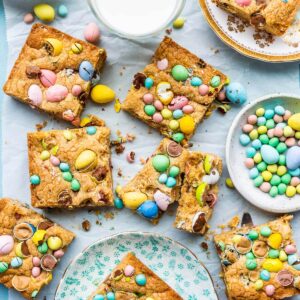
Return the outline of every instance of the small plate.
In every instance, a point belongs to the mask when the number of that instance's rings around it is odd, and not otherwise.
[[[55,300],[64,300],[68,299],[77,300],[85,300],[90,295],[127,253],[131,251],[135,253],[139,259],[143,262],[159,276],[164,280],[186,300],[195,300],[199,299],[208,300],[218,300],[217,295],[214,289],[212,280],[207,270],[203,265],[191,251],[182,245],[166,237],[157,234],[137,232],[125,232],[102,239],[92,244],[76,257],[69,265],[56,291]]]
[[[269,108],[273,108],[277,105],[281,105],[293,113],[300,112],[300,100],[299,96],[286,94],[278,94],[267,95],[256,100],[242,109],[233,122],[229,131],[226,142],[226,161],[229,173],[235,187],[243,197],[254,205],[266,211],[277,213],[286,213],[300,210],[300,196],[298,194],[291,198],[279,195],[273,198],[268,194],[263,192],[258,188],[253,185],[253,180],[249,178],[249,170],[243,165],[246,158],[245,151],[246,147],[242,146],[239,141],[239,138],[242,133],[242,127],[246,122],[247,117],[252,114],[255,114],[256,109],[260,107]]]
[[[282,37],[277,37],[273,36],[274,41],[270,42],[271,35],[266,33],[259,33],[260,38],[254,38],[255,30],[252,26],[246,26],[239,18],[235,17],[236,22],[233,22],[229,19],[232,15],[218,7],[210,0],[199,0],[204,16],[211,27],[221,40],[240,53],[246,56],[256,59],[269,62],[282,62],[295,61],[300,59],[299,27],[300,21],[292,27],[290,27],[286,34]]]

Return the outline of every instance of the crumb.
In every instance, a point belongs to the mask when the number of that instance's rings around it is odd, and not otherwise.
[[[104,214],[104,218],[107,220],[110,220],[114,219],[114,213],[112,212],[107,212]]]
[[[119,167],[117,175],[120,177],[122,177],[122,171]]]
[[[165,33],[166,31],[166,34],[170,35],[172,32],[172,28],[167,28],[169,29],[166,29]]]
[[[136,138],[135,135],[128,133],[127,132],[126,137],[127,141],[129,142],[133,142],[135,139]]]
[[[124,152],[125,148],[125,145],[124,147],[121,143],[115,146],[115,152],[118,154],[122,154]]]
[[[40,131],[47,126],[48,122],[46,121],[41,122],[43,123],[39,123],[34,126],[36,126],[36,130],[39,131]]]
[[[146,164],[146,160],[144,158],[140,158],[140,162],[142,165]]]
[[[84,220],[82,223],[82,227],[84,231],[89,231],[91,227],[91,226],[90,222],[88,220]]]
[[[235,216],[228,222],[227,226],[228,224],[228,227],[233,229],[237,228],[238,224],[239,226],[240,220],[239,216]]]
[[[98,220],[96,220],[96,224],[98,225],[102,225],[102,223]]]
[[[206,251],[208,250],[208,244],[206,242],[202,242],[200,245],[203,250]]]

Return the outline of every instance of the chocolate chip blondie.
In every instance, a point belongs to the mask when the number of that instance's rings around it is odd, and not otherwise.
[[[5,93],[29,105],[34,109],[54,115],[57,118],[67,120],[77,126],[81,114],[90,91],[91,83],[99,79],[99,73],[106,59],[106,54],[105,50],[88,43],[72,37],[52,27],[37,23],[33,25],[30,33],[19,55],[3,88]]]
[[[274,35],[279,36],[283,35],[287,30],[292,23],[295,17],[300,5],[300,1],[298,0],[227,0],[213,0],[217,6],[235,15],[248,22],[258,30],[264,30]]]
[[[218,197],[218,189],[217,182],[218,182],[222,172],[222,161],[220,157],[210,154],[198,152],[191,152],[186,162],[184,172],[185,176],[181,190],[181,195],[178,201],[179,205],[177,211],[174,226],[179,229],[194,233],[205,234],[209,227],[208,222],[211,216]]]
[[[146,123],[150,126],[159,130],[161,134],[172,139],[177,142],[185,142],[190,139],[194,132],[198,123],[203,120],[216,96],[221,90],[227,80],[226,76],[209,65],[207,63],[176,43],[170,37],[165,37],[154,54],[152,61],[143,71],[138,73],[134,76],[133,83],[125,100],[122,104],[122,109],[126,111]]]
[[[214,237],[217,251],[221,261],[223,272],[223,276],[227,289],[228,299],[243,300],[284,299],[295,295],[300,294],[300,262],[294,240],[290,223],[292,216],[285,216],[268,223],[258,226],[247,226],[227,232],[222,233]]]
[[[100,126],[99,120],[91,121],[91,117],[86,117],[81,120],[80,124],[88,127],[75,129],[44,131],[36,132],[28,134],[28,144],[29,166],[31,189],[31,199],[33,207],[45,208],[50,207],[73,208],[87,206],[92,207],[109,206],[113,206],[110,142],[110,130],[104,126]]]
[[[36,298],[40,290],[51,282],[52,278],[52,273],[59,261],[63,256],[68,246],[74,238],[74,234],[25,206],[17,201],[6,198],[1,198],[0,203],[0,282],[9,288],[13,288],[21,293],[27,299],[32,299]]]
[[[160,300],[183,300],[173,289],[146,266],[132,253],[128,253],[122,260],[120,263],[88,299],[89,300],[112,299],[132,300],[136,299],[143,300],[151,299]]]

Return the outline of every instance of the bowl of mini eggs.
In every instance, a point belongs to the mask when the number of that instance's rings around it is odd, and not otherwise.
[[[285,213],[300,210],[300,97],[295,95],[283,94],[272,94],[260,98],[251,103],[243,108],[234,120],[228,134],[226,142],[226,161],[228,168],[229,174],[235,187],[243,197],[254,205],[264,210],[276,213]]]

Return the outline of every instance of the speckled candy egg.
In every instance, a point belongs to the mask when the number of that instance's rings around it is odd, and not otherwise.
[[[40,72],[39,78],[41,82],[44,87],[48,87],[53,86],[56,82],[57,77],[55,73],[53,71],[45,69],[41,69],[41,74]]]
[[[226,88],[226,96],[229,101],[235,104],[244,104],[247,100],[247,94],[245,89],[240,83],[236,82],[231,82]]]
[[[42,102],[42,92],[41,88],[37,85],[35,84],[33,84],[29,87],[28,92],[28,97],[31,102],[31,104],[35,106],[39,106]]]
[[[63,100],[67,97],[68,93],[68,89],[64,86],[62,85],[56,84],[54,85],[49,87],[46,91],[46,97],[47,101],[52,102],[59,102]]]
[[[157,217],[158,213],[158,207],[155,201],[146,200],[137,210],[137,212],[146,218],[152,219],[156,217]]]
[[[263,145],[261,148],[261,154],[264,161],[268,164],[276,164],[278,162],[279,158],[279,154],[276,149],[271,146],[267,145]]]
[[[92,64],[88,61],[82,61],[79,67],[79,74],[82,79],[86,81],[90,81],[92,78],[94,74],[94,68]]]
[[[14,241],[12,236],[8,235],[1,235],[0,238],[0,255],[5,255],[9,254],[12,250],[14,246]]]
[[[95,43],[99,40],[100,36],[100,32],[99,28],[96,23],[90,22],[86,27],[84,31],[84,36],[87,41],[91,43]]]
[[[169,109],[173,111],[180,109],[181,109],[188,104],[189,100],[184,96],[176,96],[171,102],[168,106]]]

